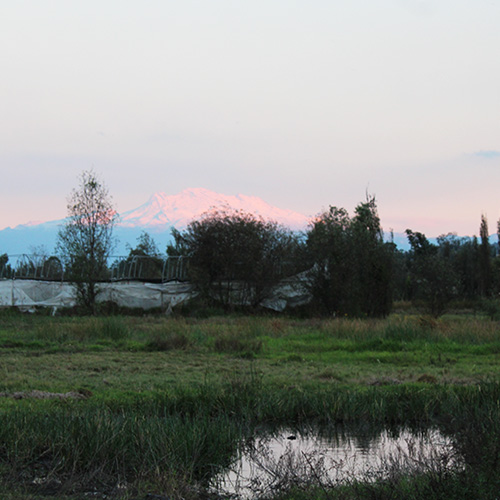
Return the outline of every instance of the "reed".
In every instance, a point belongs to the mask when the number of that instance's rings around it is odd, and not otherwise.
[[[495,480],[499,467],[500,413],[497,403],[500,393],[499,384],[487,384],[477,387],[431,388],[424,390],[418,387],[357,389],[332,391],[288,390],[265,387],[257,379],[217,386],[186,387],[169,393],[129,394],[116,394],[114,398],[70,402],[24,401],[0,413],[0,470],[4,470],[3,479],[15,482],[27,477],[32,481],[38,478],[57,478],[61,485],[115,484],[118,478],[130,484],[166,484],[180,478],[184,483],[201,486],[215,473],[228,466],[242,439],[261,425],[329,425],[340,422],[363,423],[377,427],[397,424],[419,426],[438,425],[456,440],[456,448],[464,459],[466,470]],[[385,491],[386,486],[380,482],[373,486],[352,486],[356,492]],[[402,489],[404,482],[399,473],[397,487]],[[422,477],[419,484],[428,480]]]
[[[0,315],[0,343],[7,344],[7,340],[21,342],[38,341],[42,343],[90,343],[100,339],[114,342],[118,346],[125,340],[130,340],[147,342],[152,338],[164,335],[184,335],[193,347],[206,347],[214,344],[214,339],[230,337],[248,340],[256,339],[264,344],[271,339],[293,340],[301,339],[314,343],[337,341],[340,348],[342,340],[348,345],[357,344],[359,349],[369,349],[371,345],[392,349],[413,343],[455,343],[461,345],[500,345],[500,332],[496,322],[473,316],[442,318],[438,320],[421,316],[394,315],[386,319],[370,320],[339,318],[321,321],[266,317],[217,317],[205,319],[167,318],[161,316],[139,317],[110,316],[94,317],[70,317],[28,316],[12,313]]]
[[[41,408],[19,409],[0,416],[1,461],[9,470],[7,479],[16,483],[28,474],[29,481],[48,477],[57,478],[60,483],[81,484],[85,487],[100,482],[111,486],[119,479],[131,484],[143,481],[157,483],[168,482],[174,478],[180,478],[189,483],[201,483],[222,468],[228,465],[242,436],[241,430],[235,422],[224,416],[213,418],[197,415],[196,419],[183,417],[179,415],[147,415],[142,412],[132,411],[117,413],[104,409],[72,410],[61,408]]]
[[[425,390],[419,387],[364,388],[323,391],[308,389],[281,389],[264,386],[258,379],[249,379],[216,386],[183,387],[171,392],[115,394],[113,398],[57,402],[23,400],[0,413],[0,470],[4,470],[3,479],[15,482],[27,477],[32,481],[38,478],[56,477],[61,484],[115,484],[118,478],[130,484],[164,484],[182,478],[183,483],[202,485],[214,474],[229,464],[243,438],[262,425],[330,425],[336,423],[363,422],[377,427],[397,424],[418,426],[437,425],[456,438],[457,447],[469,469],[494,478],[499,466],[500,412],[497,402],[500,397],[500,385],[491,383],[476,387],[431,387]]]

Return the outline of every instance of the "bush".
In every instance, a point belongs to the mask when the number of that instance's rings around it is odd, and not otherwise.
[[[215,338],[214,345],[214,351],[221,353],[234,353],[240,355],[244,355],[248,357],[251,355],[257,354],[262,351],[263,344],[261,340],[255,338],[251,339],[251,338],[240,337],[233,333],[225,333]]]
[[[188,337],[183,333],[176,333],[168,332],[165,334],[158,334],[154,335],[152,339],[146,343],[146,349],[150,351],[160,351],[179,350],[183,350],[187,348],[190,344]]]
[[[129,335],[129,329],[122,317],[110,316],[108,317],[100,318],[96,318],[95,325],[96,337],[101,338],[115,340],[121,340]]]
[[[183,233],[173,229],[175,244],[168,247],[168,255],[186,255],[189,259],[189,278],[198,288],[204,298],[213,300],[222,305],[226,310],[237,305],[248,305],[255,307],[266,298],[281,279],[294,274],[296,269],[292,262],[295,254],[300,246],[297,238],[292,232],[276,223],[240,211],[214,210],[203,215],[200,220],[191,222]]]

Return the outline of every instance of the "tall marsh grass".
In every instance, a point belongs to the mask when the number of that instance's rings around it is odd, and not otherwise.
[[[15,347],[14,342],[20,347],[34,341],[53,346],[68,344],[85,344],[100,341],[119,346],[129,341],[142,344],[146,350],[161,350],[194,348],[229,353],[247,352],[257,354],[265,350],[266,344],[273,339],[284,341],[297,340],[307,343],[336,342],[339,349],[356,350],[397,350],[411,343],[477,345],[500,345],[500,328],[498,322],[472,316],[452,318],[443,317],[438,320],[422,316],[396,315],[380,320],[341,318],[325,320],[300,320],[271,317],[215,317],[206,319],[151,317],[126,317],[122,316],[78,317],[20,316],[17,322],[12,319],[13,314],[0,317],[0,345]]]
[[[79,342],[92,341],[98,339],[117,341],[125,338],[130,335],[130,328],[125,318],[118,316],[106,316],[104,317],[72,318],[65,318],[61,320],[51,321],[49,318],[35,325],[33,334],[36,339],[52,342],[64,342],[75,341]]]
[[[435,343],[453,341],[459,343],[469,343],[480,344],[500,341],[500,332],[499,323],[475,317],[453,318],[442,318],[438,320],[424,316],[404,316],[394,315],[385,319],[375,319],[371,320],[340,318],[325,321],[316,327],[318,331],[323,332],[324,337],[352,340],[357,342],[376,339],[407,342],[420,341]]]
[[[334,425],[338,423],[363,423],[374,427],[400,425],[411,427],[438,426],[448,435],[455,436],[457,447],[470,470],[479,471],[483,477],[498,478],[500,439],[500,384],[464,387],[430,387],[424,390],[415,386],[326,390],[302,388],[280,388],[265,386],[257,379],[248,378],[216,386],[205,384],[196,387],[188,386],[170,392],[126,393],[80,402],[24,401],[0,412],[0,466],[5,480],[16,481],[48,476],[88,485],[97,481],[109,485],[119,478],[132,484],[143,481],[153,484],[165,484],[177,477],[186,483],[201,485],[230,463],[242,439],[250,435],[260,426]]]
[[[68,412],[61,408],[48,410],[40,408],[28,411],[20,409],[0,416],[1,462],[10,468],[10,477],[14,480],[31,468],[33,475],[69,478],[85,482],[98,481],[112,481],[118,478],[131,483],[138,480],[163,481],[175,476],[191,482],[203,481],[228,464],[242,435],[241,428],[226,416],[186,418],[181,415],[147,415],[139,411],[128,411],[124,413],[114,413],[104,409],[93,409]]]

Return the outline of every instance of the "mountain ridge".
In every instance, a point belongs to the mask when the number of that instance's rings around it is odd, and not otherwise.
[[[271,205],[258,197],[240,194],[236,195],[225,195],[202,188],[188,188],[175,195],[168,195],[161,191],[153,194],[146,203],[132,210],[124,212],[120,215],[118,225],[125,227],[148,227],[152,228],[167,225],[179,228],[184,228],[193,220],[199,217],[204,213],[214,208],[230,207],[230,209],[241,210],[280,223],[294,230],[305,229],[309,221],[309,217],[294,211],[279,208]]]
[[[154,192],[146,202],[134,209],[122,212],[119,216],[114,232],[118,243],[114,251],[114,255],[126,255],[135,244],[142,231],[148,231],[156,242],[160,250],[165,248],[172,240],[171,231],[173,227],[180,230],[185,229],[189,223],[214,208],[226,208],[248,212],[268,220],[273,220],[295,231],[304,231],[313,218],[296,212],[271,205],[258,197],[241,194],[233,195],[226,195],[203,188],[188,188],[174,195],[169,195],[162,191]],[[33,220],[13,227],[8,227],[0,230],[0,255],[4,253],[11,255],[33,253],[33,249],[43,248],[51,253],[55,246],[59,229],[65,222],[65,218],[43,222]],[[409,244],[405,233],[393,233],[394,241],[399,249],[408,250]],[[385,239],[390,241],[391,235],[385,232]],[[430,237],[430,241],[435,242],[436,238]]]
[[[276,207],[255,196],[239,195],[226,195],[203,188],[188,188],[174,195],[169,195],[161,191],[153,193],[145,203],[134,209],[122,212],[119,216],[115,228],[115,235],[119,241],[115,254],[127,254],[130,247],[134,245],[141,232],[146,231],[150,232],[161,248],[171,242],[171,228],[184,229],[189,223],[211,209],[227,207],[231,209],[244,211],[276,222],[296,231],[305,230],[310,218],[297,212]],[[42,247],[50,251],[55,247],[58,230],[65,222],[65,218],[43,222],[33,221],[0,230],[0,253],[14,254],[31,253],[33,248]]]

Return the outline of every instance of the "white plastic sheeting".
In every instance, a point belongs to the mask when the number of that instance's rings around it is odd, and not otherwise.
[[[183,282],[151,283],[143,282],[119,281],[121,282],[100,283],[99,287],[101,291],[97,297],[100,302],[111,301],[123,307],[147,309],[160,308],[168,312],[174,307],[188,301],[196,296],[196,292],[191,284]],[[19,280],[0,280],[0,307],[14,306],[23,309],[32,309],[38,307],[70,307],[76,304],[74,288],[71,284],[64,282],[32,280]],[[310,298],[302,280],[298,277],[285,280],[274,290],[270,297],[264,300],[261,305],[272,310],[279,311],[309,302]]]
[[[260,305],[263,307],[279,312],[283,311],[287,308],[291,308],[306,304],[311,301],[311,296],[306,285],[305,273],[297,276],[285,279],[276,287],[274,289],[270,297],[263,300]]]
[[[123,307],[140,308],[144,309],[159,308],[169,310],[173,307],[188,301],[196,295],[193,287],[190,283],[175,282],[171,282],[159,284],[140,282],[118,282],[116,283],[104,283],[101,288],[102,292],[97,299],[101,301],[111,301]]]
[[[157,284],[138,282],[115,282],[98,284],[101,291],[98,296],[98,301],[112,301],[123,307],[140,308],[144,309],[159,308],[169,309],[192,298],[195,294],[192,286],[186,283],[172,282],[161,284]],[[63,282],[53,282],[33,280],[0,280],[0,306],[14,306],[27,309],[37,307],[70,307],[76,304],[74,288],[71,284]]]
[[[54,306],[60,306],[65,307],[74,305],[73,289],[69,284],[60,282],[49,282],[33,280],[2,280],[0,283],[0,306],[16,306],[26,308],[37,306],[43,306],[47,307]]]

